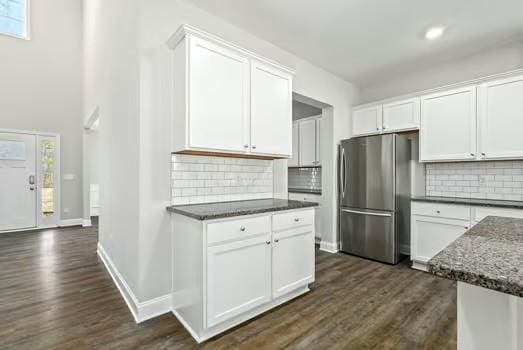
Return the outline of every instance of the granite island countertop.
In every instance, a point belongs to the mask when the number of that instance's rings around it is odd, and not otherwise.
[[[176,205],[167,207],[168,211],[190,217],[199,220],[207,220],[255,214],[278,211],[305,208],[318,206],[318,203],[292,200],[278,199],[260,199],[258,200],[247,200],[209,203],[189,205]]]
[[[428,262],[429,272],[437,276],[467,283],[520,297],[523,297],[523,219],[488,216],[440,252]]]
[[[523,201],[496,200],[490,199],[463,198],[433,196],[418,196],[410,198],[413,201],[422,202],[443,203],[448,204],[467,205],[478,206],[499,207],[521,209],[523,209]]]

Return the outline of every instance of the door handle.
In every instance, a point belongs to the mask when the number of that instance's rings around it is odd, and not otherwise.
[[[35,183],[35,177],[34,175],[30,175],[28,179],[28,181],[30,185],[34,185]]]
[[[366,215],[377,216],[387,217],[391,217],[393,215],[390,213],[382,213],[368,212],[358,211],[356,210],[342,209],[343,212],[351,213],[356,214]]]
[[[342,197],[344,199],[345,191],[345,151],[343,147],[341,148],[342,150],[340,164],[340,186]]]

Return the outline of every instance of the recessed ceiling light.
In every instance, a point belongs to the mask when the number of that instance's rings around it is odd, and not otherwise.
[[[442,36],[445,30],[445,28],[443,27],[432,27],[427,30],[425,34],[425,38],[429,40],[433,40],[438,38]]]

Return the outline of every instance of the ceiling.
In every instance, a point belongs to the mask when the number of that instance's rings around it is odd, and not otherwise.
[[[321,1],[303,0],[263,0],[257,1],[235,0],[187,0],[197,6],[284,49],[350,81],[362,85],[367,85],[377,81],[398,76],[410,70],[421,69],[442,62],[474,54],[523,37],[523,0],[441,0],[435,1],[413,0],[325,0]],[[423,38],[427,28],[440,25],[447,28],[444,36],[432,43]]]

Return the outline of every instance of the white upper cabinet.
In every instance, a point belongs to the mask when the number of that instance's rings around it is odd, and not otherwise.
[[[245,57],[225,48],[200,38],[195,37],[190,40],[189,89],[189,109],[190,113],[189,144],[191,148],[244,152],[248,150],[249,141],[247,132],[249,120],[249,60]]]
[[[523,127],[523,76],[518,76],[505,79],[487,82],[480,85],[478,91],[478,116],[480,135],[480,154],[482,159],[506,159],[523,158],[523,139],[522,135]]]
[[[299,132],[300,136],[299,149],[299,166],[316,166],[316,119],[309,119],[299,123]]]
[[[352,133],[354,136],[376,134],[381,132],[382,120],[382,105],[378,105],[354,110],[352,116]]]
[[[476,158],[476,86],[466,87],[432,94],[421,97],[420,155],[420,161],[427,161],[472,160]]]
[[[383,119],[382,126],[383,132],[388,132],[406,130],[418,129],[420,124],[420,98],[411,98],[413,99],[404,100],[388,103],[383,105]]]
[[[297,122],[293,122],[292,127],[292,156],[289,160],[288,162],[288,166],[292,166],[296,167],[299,166],[299,123]]]
[[[168,45],[173,51],[172,153],[224,153],[283,158],[291,156],[292,147],[291,131],[292,115],[292,71],[244,49],[190,26],[184,25],[169,39]]]
[[[272,155],[281,155],[290,156],[292,152],[292,76],[283,71],[259,62],[251,61],[251,149],[253,153]]]

